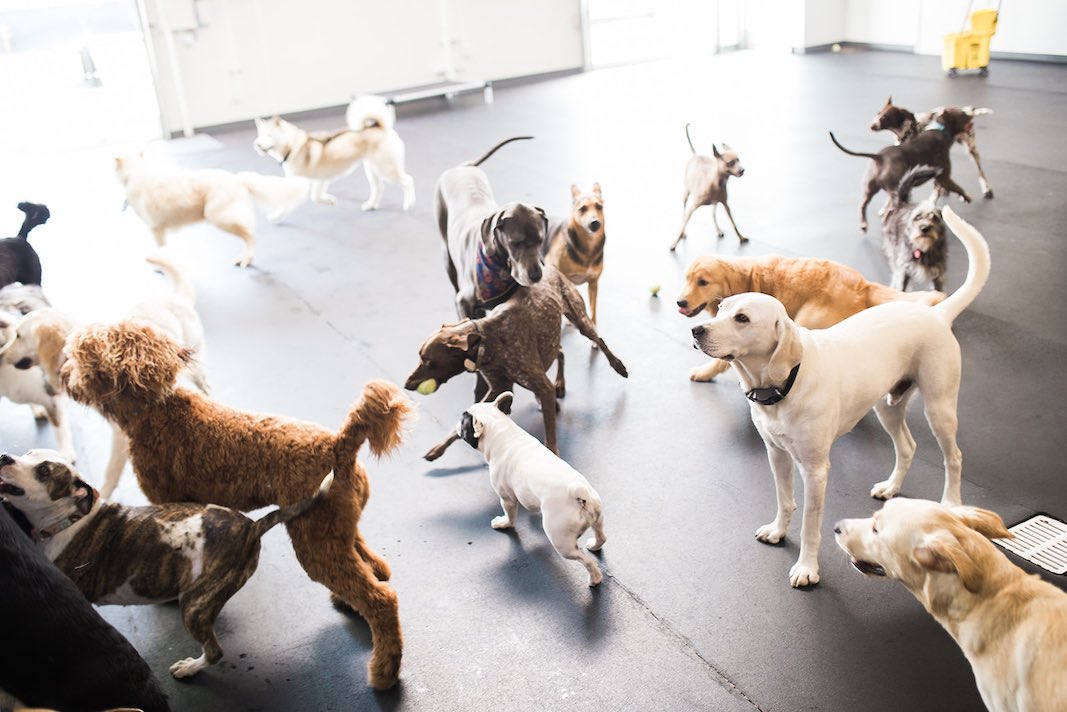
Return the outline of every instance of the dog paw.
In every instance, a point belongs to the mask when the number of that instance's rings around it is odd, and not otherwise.
[[[565,388],[565,384],[556,384],[555,388],[555,392],[556,398],[561,398],[565,397],[566,390]]]
[[[749,238],[745,236],[738,234],[738,238],[740,243],[745,243],[749,241]]]
[[[986,199],[993,199],[994,195],[992,190],[990,189],[983,193],[983,197]]]
[[[376,210],[378,206],[376,202],[371,200],[368,200],[361,205],[361,210],[365,212],[370,211]]]
[[[251,266],[252,262],[252,257],[246,256],[242,256],[234,261],[234,265],[240,268],[247,268]]]
[[[512,521],[506,516],[499,516],[491,519],[491,527],[498,530],[507,529],[512,527]]]
[[[598,543],[595,537],[592,537],[587,540],[586,545],[587,549],[592,552],[597,552],[601,550],[605,542]]]
[[[414,206],[415,202],[414,196],[410,199],[404,199],[402,206],[402,210],[406,212],[410,210]]]
[[[590,572],[590,582],[588,586],[593,587],[599,586],[603,580],[603,576],[601,571],[595,566]]]
[[[818,564],[798,561],[790,570],[790,580],[791,586],[795,588],[812,586],[818,583],[820,579]]]
[[[778,526],[777,522],[773,522],[759,527],[756,531],[755,536],[759,541],[770,544],[777,544],[786,536],[786,532],[785,528]]]
[[[206,659],[202,656],[199,658],[187,658],[171,665],[170,670],[173,677],[178,678],[186,678],[194,675],[207,666]]]
[[[862,233],[866,233],[868,229],[868,225],[865,221],[860,224],[860,229]]]
[[[690,369],[689,374],[689,379],[694,382],[712,382],[716,374],[714,373],[709,373],[709,368],[706,366],[701,366]]]
[[[880,482],[873,486],[870,492],[871,497],[882,500],[887,500],[897,495],[900,491],[900,487],[893,484],[890,479],[885,481]]]

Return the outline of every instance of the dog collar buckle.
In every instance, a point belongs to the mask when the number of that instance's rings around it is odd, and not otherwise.
[[[772,386],[761,388],[754,388],[746,393],[746,398],[753,402],[764,406],[768,406],[776,404],[783,400],[789,393],[794,383],[800,368],[799,362],[792,369],[786,382],[782,387]]]

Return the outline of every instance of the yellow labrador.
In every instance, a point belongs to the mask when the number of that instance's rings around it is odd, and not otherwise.
[[[693,329],[694,345],[708,355],[731,362],[750,401],[751,418],[765,443],[776,484],[777,512],[774,520],[756,531],[757,540],[777,544],[786,534],[796,504],[793,495],[794,466],[798,467],[806,489],[799,559],[789,573],[794,588],[819,582],[818,552],[825,491],[830,466],[829,453],[835,440],[852,429],[872,407],[895,444],[896,462],[890,478],[873,486],[871,496],[887,499],[899,493],[917,447],[904,419],[908,401],[918,390],[923,396],[926,415],[943,453],[946,475],[942,501],[959,505],[962,457],[956,442],[957,422],[956,408],[961,372],[960,348],[951,330],[953,321],[977,296],[989,275],[989,248],[981,235],[947,207],[943,217],[967,249],[971,264],[963,286],[933,308],[916,302],[895,301],[873,306],[827,329],[810,330],[795,324],[780,301],[766,294],[749,293],[724,299],[715,318]]]
[[[834,527],[838,545],[852,557],[852,563],[861,573],[900,580],[958,643],[971,665],[983,701],[991,712],[1067,710],[1067,593],[1016,566],[987,539],[1010,536],[999,516],[992,512],[970,507],[948,507],[929,501],[900,499],[889,502],[871,518],[842,520]]]

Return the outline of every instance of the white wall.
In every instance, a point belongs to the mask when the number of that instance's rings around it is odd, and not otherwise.
[[[846,0],[846,22],[844,38],[850,41],[886,45],[915,46],[918,37],[921,0],[897,0],[893,3],[875,0]]]
[[[579,0],[386,0],[171,0],[160,0],[173,24],[187,22],[190,6],[198,9],[201,27],[178,33],[176,53],[192,125],[198,127],[343,104],[355,93],[393,90],[438,82],[445,67],[443,8],[447,13],[457,70],[474,77],[492,80],[578,67],[583,61]],[[174,132],[181,128],[175,85],[157,11],[157,0],[145,0],[159,67],[159,90],[165,126]]]

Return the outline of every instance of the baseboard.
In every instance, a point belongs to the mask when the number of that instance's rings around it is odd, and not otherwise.
[[[822,44],[804,48],[793,48],[793,54],[814,54],[833,51],[835,45],[840,49],[857,49],[871,51],[901,53],[916,54],[914,46],[846,41],[836,43]],[[991,60],[1037,62],[1059,64],[1067,64],[1067,56],[1045,54],[1006,52],[990,52]]]

